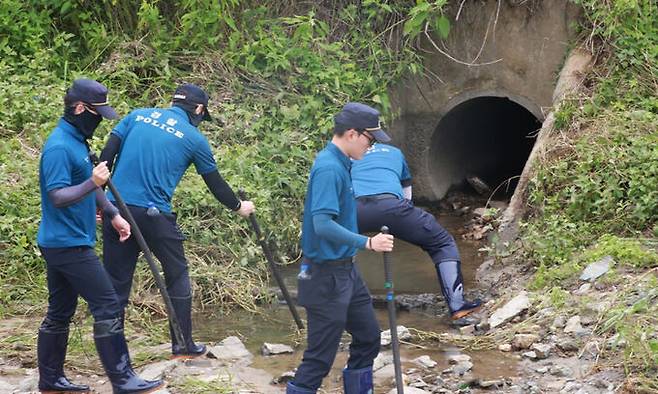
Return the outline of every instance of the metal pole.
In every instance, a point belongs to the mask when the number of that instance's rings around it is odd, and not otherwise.
[[[131,231],[142,251],[155,280],[157,286],[164,301],[170,323],[177,343],[182,347],[186,347],[186,343],[170,297],[166,289],[166,285],[155,262],[152,254],[135,220],[127,206],[116,188],[109,178],[106,184],[116,200],[121,214],[129,223],[131,227]],[[99,160],[95,153],[90,150],[89,157],[96,166]]]
[[[249,215],[250,222],[258,241],[262,248],[269,266],[281,291],[296,324],[301,331],[304,327],[303,323],[297,311],[290,295],[280,274],[274,261],[273,256],[265,240],[262,236],[260,227],[254,214],[253,213]],[[242,200],[247,200],[244,190],[241,189],[237,192]]]
[[[385,284],[384,286],[387,291],[387,295],[386,295],[388,311],[389,323],[391,335],[391,343],[392,347],[396,386],[398,394],[403,394],[403,386],[400,358],[399,342],[397,333],[396,312],[395,298],[393,288],[390,254],[389,252],[383,252],[383,256],[385,275]],[[386,225],[381,227],[381,232],[385,234],[389,234],[389,229]]]

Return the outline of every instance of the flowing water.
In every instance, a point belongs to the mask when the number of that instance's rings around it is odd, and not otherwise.
[[[302,357],[305,338],[295,338],[302,341],[293,354],[264,357],[259,355],[263,342],[294,344],[294,325],[287,307],[278,305],[264,310],[263,314],[254,314],[244,311],[236,311],[227,316],[212,317],[197,315],[196,336],[200,341],[217,342],[231,334],[241,338],[245,345],[255,356],[253,367],[263,369],[276,376],[297,367]],[[433,263],[426,253],[416,246],[397,240],[392,255],[395,294],[441,293]],[[476,267],[484,260],[477,250],[483,245],[477,241],[465,241],[458,235],[466,219],[458,216],[440,216],[439,221],[457,240],[462,260],[462,270],[466,289],[473,288]],[[475,377],[486,379],[516,376],[516,360],[497,351],[468,352],[474,365],[472,372]],[[458,333],[450,324],[446,316],[435,316],[427,311],[397,311],[397,324],[425,331]],[[424,354],[438,362],[437,373],[448,367],[447,355],[460,352],[458,348],[433,342],[424,344],[420,347],[405,344],[401,348],[401,357],[403,361],[403,370],[415,366],[409,361]],[[359,268],[373,295],[384,294],[384,274],[381,254],[364,250],[357,257]],[[324,381],[323,388],[328,391],[340,392],[341,385],[340,376],[348,355],[346,351],[339,351],[331,373]],[[298,266],[283,267],[282,273],[287,286],[294,294]],[[388,318],[386,309],[376,309],[377,317],[382,329],[388,329]],[[305,316],[303,308],[297,308],[304,320]],[[343,342],[349,341],[347,333]]]

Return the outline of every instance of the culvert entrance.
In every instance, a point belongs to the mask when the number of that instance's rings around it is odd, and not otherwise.
[[[525,107],[505,97],[481,96],[464,101],[457,105],[443,116],[432,135],[429,158],[429,169],[435,195],[441,198],[451,189],[473,190],[467,181],[468,177],[478,177],[492,189],[498,188],[497,196],[507,198],[513,194],[515,186],[533,146],[537,132],[541,126],[541,122]]]

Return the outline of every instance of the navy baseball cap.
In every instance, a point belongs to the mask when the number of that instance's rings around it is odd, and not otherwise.
[[[67,91],[65,98],[65,104],[69,105],[79,101],[81,101],[90,105],[102,116],[107,119],[117,119],[119,117],[115,110],[109,105],[108,98],[108,89],[103,85],[95,80],[87,79],[76,79]]]
[[[194,105],[203,104],[204,108],[204,115],[203,120],[212,120],[208,110],[208,103],[209,97],[207,93],[197,85],[186,83],[185,84],[179,85],[175,91],[173,99],[174,103],[186,103]]]
[[[354,102],[350,102],[344,106],[340,113],[334,116],[334,121],[335,125],[339,125],[344,129],[353,129],[361,131],[366,130],[374,137],[377,142],[384,143],[389,142],[391,139],[385,131],[381,127],[379,117],[380,113],[375,109],[365,104]]]

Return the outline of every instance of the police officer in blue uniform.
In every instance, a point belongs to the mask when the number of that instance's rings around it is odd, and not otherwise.
[[[184,237],[177,224],[175,215],[171,209],[171,201],[174,191],[187,168],[193,163],[215,197],[228,208],[245,217],[255,210],[252,201],[240,201],[219,173],[207,139],[197,128],[201,121],[211,119],[208,110],[208,95],[198,86],[184,83],[175,90],[172,107],[164,109],[154,108],[137,109],[122,119],[114,129],[101,155],[101,160],[107,160],[110,169],[114,165],[112,180],[131,211],[149,247],[162,264],[167,288],[186,343],[178,345],[172,331],[172,358],[188,358],[200,356],[206,352],[206,345],[195,344],[192,338],[192,324],[191,317],[192,295],[187,261],[184,254],[183,243]],[[133,276],[140,247],[133,239],[122,244],[105,220],[103,230],[104,248],[104,264],[118,293],[122,317],[129,299]],[[109,199],[114,202],[114,196],[109,194]]]
[[[415,207],[412,202],[411,177],[405,158],[401,151],[394,146],[378,143],[369,149],[362,160],[354,162],[351,171],[354,190],[358,203],[358,227],[362,233],[376,231],[383,225],[387,225],[394,236],[419,246],[428,253],[434,262],[441,289],[453,320],[462,319],[481,305],[480,299],[470,302],[464,299],[464,291],[460,263],[460,255],[454,239],[437,221],[434,216],[423,210]]]
[[[354,257],[358,249],[369,249],[377,251],[392,251],[393,237],[387,234],[378,234],[371,238],[359,235],[357,229],[356,206],[350,176],[351,159],[360,160],[367,148],[376,141],[385,142],[391,140],[379,125],[379,112],[368,106],[358,103],[348,103],[335,118],[334,135],[331,142],[317,155],[310,173],[304,209],[301,244],[303,253],[302,267],[298,279],[298,302],[306,309],[308,325],[307,348],[293,381],[287,385],[287,394],[315,393],[321,385],[323,378],[330,372],[344,329],[351,334],[350,356],[343,372],[345,394],[363,394],[372,393],[372,364],[379,351],[380,343],[380,329],[373,310],[371,296],[354,262]]]
[[[46,262],[49,299],[47,314],[39,330],[37,344],[39,376],[39,390],[44,393],[88,392],[90,387],[71,383],[64,375],[63,368],[68,340],[70,320],[76,310],[78,294],[84,298],[94,319],[94,339],[101,361],[112,384],[114,393],[144,393],[162,386],[163,381],[147,381],[138,377],[132,369],[120,318],[120,310],[117,295],[109,278],[93,249],[96,241],[96,206],[100,207],[108,219],[108,227],[121,243],[130,237],[130,226],[119,214],[117,209],[109,202],[100,188],[109,178],[110,173],[104,161],[92,169],[87,142],[103,118],[116,119],[117,114],[107,101],[107,89],[95,80],[77,79],[67,93],[64,99],[65,108],[63,117],[49,136],[43,148],[39,169],[42,217],[37,236],[37,243]]]

